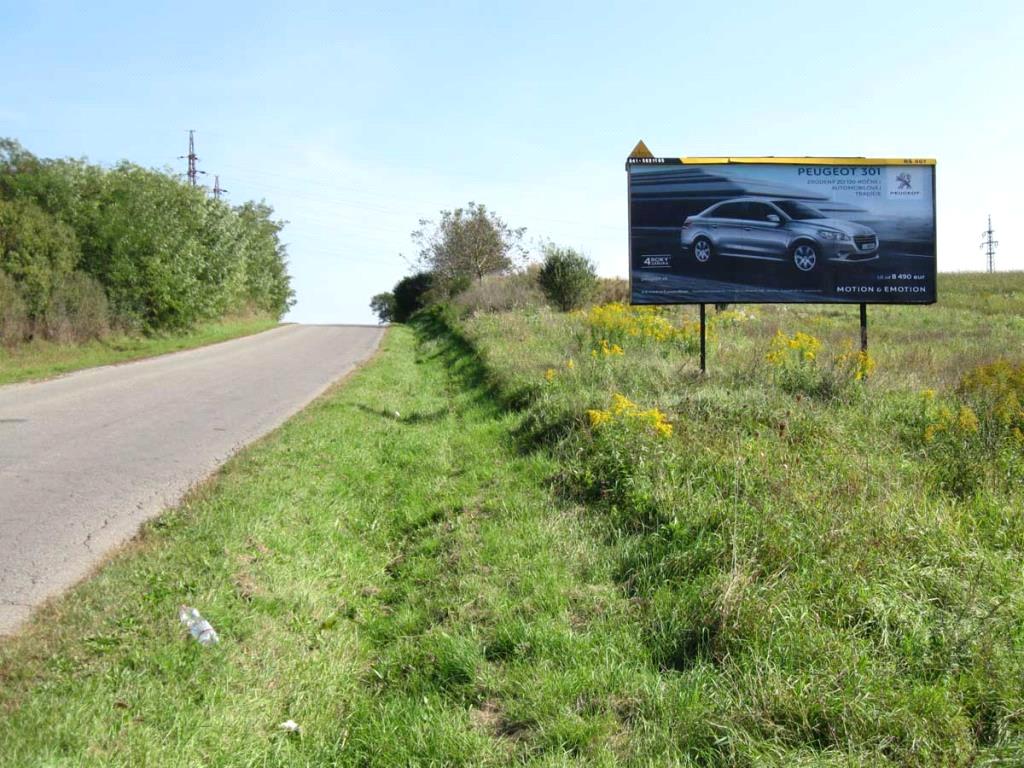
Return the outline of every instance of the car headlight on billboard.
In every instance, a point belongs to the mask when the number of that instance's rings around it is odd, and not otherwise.
[[[849,241],[850,237],[846,234],[841,232],[829,230],[818,230],[818,233],[822,238],[830,240]]]

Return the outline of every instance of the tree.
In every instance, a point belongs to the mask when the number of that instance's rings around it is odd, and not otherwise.
[[[288,263],[286,246],[280,239],[280,232],[288,222],[274,219],[272,207],[262,201],[258,203],[248,202],[234,209],[242,228],[246,257],[246,296],[259,310],[280,316],[295,304],[295,294],[287,269]]]
[[[370,304],[371,309],[377,314],[380,323],[387,323],[393,320],[395,313],[395,299],[394,294],[387,292],[383,292],[372,297]]]
[[[419,258],[423,267],[434,274],[436,281],[451,294],[461,285],[465,286],[469,280],[481,281],[484,275],[506,271],[525,254],[520,244],[526,228],[512,229],[498,216],[483,206],[470,201],[466,207],[441,211],[439,222],[424,219],[420,221],[420,228],[412,233],[412,239],[420,249]]]
[[[171,173],[147,169],[125,162],[108,169],[78,159],[38,159],[14,140],[0,138],[0,269],[12,277],[33,323],[45,314],[54,291],[76,269],[99,282],[119,325],[153,331],[188,327],[200,322],[250,310],[279,317],[295,302],[287,267],[287,251],[279,235],[285,223],[274,219],[271,207],[261,202],[232,207],[182,182]],[[81,280],[67,285],[61,304],[94,295]]]
[[[20,143],[13,139],[0,137],[0,196],[9,197],[14,197],[18,190],[18,181],[25,176],[33,176],[38,172],[40,165],[40,160],[23,147]]]
[[[593,294],[597,286],[597,276],[593,263],[582,254],[570,248],[561,248],[549,242],[544,249],[545,258],[538,275],[538,283],[550,302],[563,311],[568,311],[581,307]]]
[[[54,288],[75,269],[80,257],[79,245],[72,228],[54,218],[30,201],[0,201],[0,271],[7,273],[16,283],[31,318],[36,320],[45,312]]]

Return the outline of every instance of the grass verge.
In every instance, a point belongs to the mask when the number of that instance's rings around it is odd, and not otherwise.
[[[545,453],[520,453],[513,435],[520,419],[497,406],[470,351],[451,335],[417,339],[409,329],[394,328],[377,360],[259,445],[247,450],[185,504],[148,525],[139,540],[91,579],[38,613],[26,631],[0,649],[0,764],[14,766],[71,765],[499,765],[524,759],[555,765],[578,759],[612,765],[618,755],[659,749],[649,729],[628,726],[642,714],[639,703],[663,700],[664,688],[629,620],[634,609],[612,581],[612,563],[575,509],[555,502],[545,484],[556,467]],[[221,633],[221,644],[204,649],[185,637],[175,615],[181,601],[199,607]],[[300,723],[302,734],[290,736],[276,727],[288,718]]]
[[[278,325],[277,320],[261,317],[248,317],[203,324],[190,331],[178,334],[143,336],[113,335],[107,338],[82,344],[62,344],[38,339],[12,348],[0,347],[0,385],[48,378],[81,369],[130,361],[212,344],[265,331]]]

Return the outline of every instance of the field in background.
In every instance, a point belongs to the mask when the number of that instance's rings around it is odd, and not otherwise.
[[[0,385],[47,378],[85,368],[124,362],[212,344],[264,331],[277,326],[278,320],[265,317],[246,317],[202,324],[187,332],[159,334],[147,336],[114,334],[104,339],[77,344],[61,344],[39,339],[10,348],[0,347]]]

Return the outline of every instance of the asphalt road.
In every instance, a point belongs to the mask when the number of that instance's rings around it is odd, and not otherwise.
[[[11,633],[42,601],[82,579],[102,557],[135,534],[142,522],[179,501],[188,489],[211,473],[240,448],[278,426],[375,351],[383,331],[373,327],[290,325],[241,339],[133,363],[86,370],[46,382],[0,387],[0,635]]]

